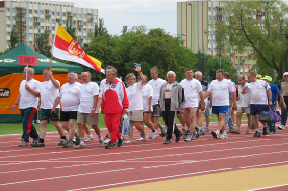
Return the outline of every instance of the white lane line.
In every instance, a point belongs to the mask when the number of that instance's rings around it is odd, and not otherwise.
[[[83,190],[99,188],[111,186],[121,185],[133,183],[144,182],[148,181],[164,179],[171,178],[186,176],[200,174],[213,172],[217,172],[229,170],[231,170],[234,168],[223,168],[225,169],[220,169],[204,171],[197,172],[184,174],[173,175],[169,176],[159,177],[147,179],[138,180],[123,182],[110,184],[97,186],[91,187],[82,188],[70,190],[67,191],[74,191]]]
[[[179,149],[183,149],[197,147],[213,146],[222,145],[239,143],[256,142],[261,141],[266,139],[261,139],[259,140],[241,141],[225,142],[210,144],[194,145],[188,146],[174,147],[164,148],[144,150],[131,151],[127,152],[113,153],[109,153],[94,155],[87,155],[81,156],[60,158],[54,159],[48,159],[51,160],[64,160],[70,158],[68,159],[79,158],[92,157],[105,156],[121,154],[142,153],[140,152],[144,152],[159,151],[166,150]],[[5,159],[6,158],[12,158],[19,157],[32,156],[46,154],[44,155],[51,154],[60,154],[65,153],[78,151],[79,152],[87,150],[88,149],[82,149],[80,150],[76,150],[62,151],[56,152],[40,153],[34,154],[18,155],[14,155],[10,156],[0,157],[1,158]],[[102,149],[104,148],[99,148]]]
[[[279,185],[268,187],[256,189],[250,190],[247,191],[254,191],[263,190],[267,189],[280,187],[284,186],[288,186],[288,184],[282,184],[284,185]]]
[[[265,166],[279,164],[288,163],[288,161],[284,161],[280,162],[268,163],[256,165],[249,166],[241,167],[238,168],[243,168],[243,169],[256,167],[261,166]]]
[[[0,174],[6,174],[10,173],[23,172],[30,171],[39,170],[43,170],[47,168],[36,168],[34,169],[30,169],[22,170],[14,171],[0,172]]]
[[[18,184],[34,182],[42,181],[47,180],[51,180],[65,178],[75,177],[82,176],[98,174],[114,172],[129,170],[133,170],[135,168],[127,168],[123,169],[119,169],[115,170],[104,171],[89,173],[77,174],[73,174],[65,176],[53,177],[49,178],[37,179],[25,181],[15,182],[8,183],[2,184],[0,184],[0,186],[10,185],[14,184]]]
[[[288,151],[282,151],[278,152],[268,153],[263,153],[248,155],[235,156],[222,158],[206,159],[202,160],[194,161],[183,163],[178,163],[163,165],[157,165],[145,167],[142,168],[152,168],[163,167],[179,165],[190,163],[194,163],[205,162],[214,161],[230,159],[241,158],[257,156],[266,155],[274,154],[287,153]]]

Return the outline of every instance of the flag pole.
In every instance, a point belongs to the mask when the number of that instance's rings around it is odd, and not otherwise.
[[[26,67],[26,84],[27,86],[27,81],[28,69],[28,64]]]
[[[50,69],[51,71],[52,62],[53,54],[51,54],[50,65]]]

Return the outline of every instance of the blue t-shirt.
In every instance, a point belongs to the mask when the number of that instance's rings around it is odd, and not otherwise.
[[[276,101],[276,95],[282,94],[281,93],[281,92],[278,87],[279,86],[277,86],[274,84],[270,84],[270,86],[272,93],[272,102]],[[269,99],[268,93],[267,95],[268,99]]]

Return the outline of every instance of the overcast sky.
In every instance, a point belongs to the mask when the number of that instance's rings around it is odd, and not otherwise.
[[[154,28],[163,28],[167,32],[171,34],[176,34],[177,30],[177,0],[158,0],[154,1],[148,0],[143,1],[137,0],[124,1],[116,0],[117,1],[108,0],[102,1],[104,0],[69,0],[69,2],[75,3],[75,7],[89,8],[98,9],[99,13],[99,17],[104,19],[104,24],[107,29],[109,34],[116,35],[114,34],[120,35],[124,25],[128,26],[128,29],[130,29],[134,26],[138,26],[143,25],[147,26],[149,29]],[[59,0],[62,1],[68,1],[66,0]]]
[[[146,25],[148,29],[157,28],[163,28],[172,35],[175,35],[177,32],[177,2],[181,2],[181,0],[144,0],[131,0],[129,1],[113,0],[64,0],[58,0],[61,1],[75,2],[75,7],[90,8],[98,9],[99,13],[99,17],[104,18],[104,24],[107,29],[109,34],[116,35],[114,34],[120,35],[124,25],[128,26],[128,29],[130,29],[134,26]],[[284,0],[284,2],[288,3],[288,0]]]

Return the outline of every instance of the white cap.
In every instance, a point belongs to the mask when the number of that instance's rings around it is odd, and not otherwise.
[[[286,73],[283,73],[283,76],[288,75],[288,72],[284,72]]]

